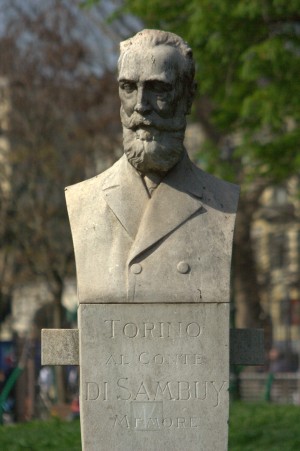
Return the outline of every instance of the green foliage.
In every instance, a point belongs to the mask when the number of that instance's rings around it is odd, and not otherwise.
[[[286,2],[282,0],[238,0],[179,0],[175,3],[169,0],[149,0],[145,3],[138,0],[126,0],[126,9],[141,17],[149,27],[163,29],[177,33],[187,40],[193,49],[197,65],[197,73],[200,96],[207,96],[211,103],[210,121],[222,137],[238,134],[238,139],[234,139],[235,149],[230,159],[236,159],[235,178],[242,176],[241,181],[263,176],[277,182],[295,173],[299,173],[300,166],[299,155],[300,131],[300,85],[299,81],[300,65],[300,0]],[[214,152],[214,161],[210,158],[214,170],[220,174],[228,172],[223,166],[229,165],[220,156],[220,152]],[[222,144],[214,142],[215,150],[220,150]]]

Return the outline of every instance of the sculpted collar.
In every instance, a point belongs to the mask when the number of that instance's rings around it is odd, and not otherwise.
[[[165,176],[155,191],[150,202],[141,178],[135,169],[129,164],[125,154],[111,169],[102,183],[102,192],[107,203],[132,240],[133,244],[129,256],[129,262],[146,249],[150,247],[179,226],[195,213],[202,208],[202,185],[187,155]]]

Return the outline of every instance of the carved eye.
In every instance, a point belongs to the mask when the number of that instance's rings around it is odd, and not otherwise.
[[[120,82],[119,87],[127,93],[131,93],[136,90],[136,84],[134,82],[126,81],[122,81],[124,82]]]
[[[148,81],[147,84],[148,89],[156,93],[161,94],[169,92],[172,90],[172,85],[169,83],[157,80],[151,80],[153,81]]]

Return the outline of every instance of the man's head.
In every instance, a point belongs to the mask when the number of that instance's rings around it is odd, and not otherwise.
[[[195,70],[191,49],[181,38],[172,33],[155,30],[145,30],[121,44],[121,53],[119,61],[119,91],[121,102],[121,118],[123,126],[124,140],[124,149],[130,163],[143,173],[148,172],[165,173],[179,161],[184,151],[183,142],[186,123],[186,115],[189,113],[195,90],[194,76]]]

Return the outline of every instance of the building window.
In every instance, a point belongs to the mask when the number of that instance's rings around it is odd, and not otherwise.
[[[270,233],[268,238],[269,244],[269,253],[270,269],[283,269],[288,263],[288,240],[286,234],[282,233]]]

